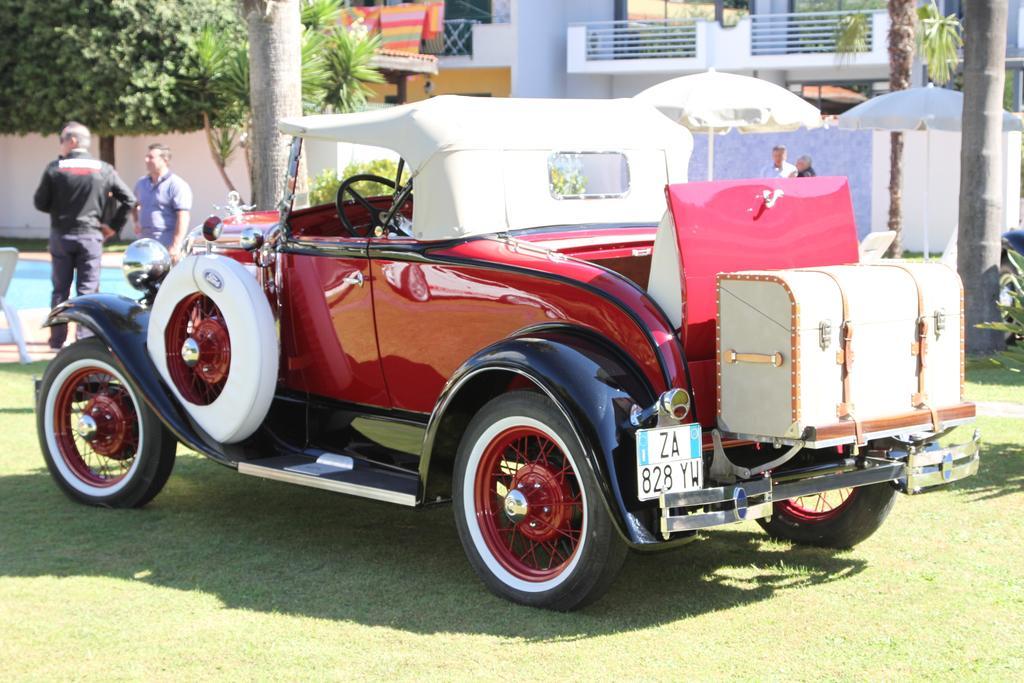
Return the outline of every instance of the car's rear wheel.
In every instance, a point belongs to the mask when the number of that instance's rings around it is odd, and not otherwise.
[[[153,498],[164,486],[173,468],[176,442],[173,436],[133,390],[106,346],[97,339],[84,339],[64,348],[47,367],[40,388],[37,407],[37,430],[45,461],[58,486],[72,499],[86,504],[122,508],[142,506]]]
[[[492,592],[521,604],[560,610],[578,609],[601,596],[614,579],[627,552],[600,497],[596,478],[584,462],[580,444],[565,418],[547,398],[534,392],[516,391],[497,397],[484,406],[472,420],[460,443],[456,464],[454,495],[456,525],[471,565]]]
[[[757,520],[772,537],[807,545],[836,548],[849,548],[861,542],[873,534],[885,520],[894,503],[897,492],[890,482],[855,488],[849,488],[774,502],[772,518]]]

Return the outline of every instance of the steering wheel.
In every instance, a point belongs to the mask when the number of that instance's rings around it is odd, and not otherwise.
[[[401,208],[412,196],[412,180],[398,188],[394,180],[373,174],[358,174],[348,178],[340,184],[336,197],[336,206],[339,219],[345,230],[353,237],[380,237],[389,233],[404,233],[395,220]],[[352,187],[358,182],[374,182],[393,189],[391,208],[383,211],[377,208],[364,196]],[[362,224],[354,224],[346,214],[345,205],[348,197],[368,211],[369,222]]]

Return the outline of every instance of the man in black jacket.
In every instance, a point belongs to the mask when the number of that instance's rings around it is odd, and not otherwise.
[[[109,224],[123,225],[127,215],[135,203],[134,195],[110,164],[93,158],[88,151],[90,132],[84,125],[72,121],[63,128],[60,137],[60,157],[48,165],[34,196],[35,208],[51,215],[49,249],[52,259],[52,307],[68,299],[73,278],[77,270],[77,295],[98,292],[103,241],[115,234]],[[50,327],[50,348],[59,350],[67,336],[66,325]],[[103,222],[103,217],[109,217],[109,222]]]

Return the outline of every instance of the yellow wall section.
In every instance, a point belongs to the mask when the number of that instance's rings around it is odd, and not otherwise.
[[[443,69],[436,75],[428,77],[434,87],[430,95],[452,94],[473,95],[489,95],[495,97],[509,97],[511,89],[511,74],[509,68],[470,68],[466,69]],[[418,76],[408,79],[408,98],[410,102],[426,99],[428,96],[424,89],[428,76]],[[370,86],[378,94],[370,99],[375,102],[384,102],[384,95],[394,95],[397,87],[389,83]]]

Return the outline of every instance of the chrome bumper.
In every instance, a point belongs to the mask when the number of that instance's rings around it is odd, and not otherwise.
[[[920,450],[902,451],[871,451],[869,456],[861,458],[847,458],[831,463],[776,473],[774,477],[757,478],[723,486],[662,495],[659,500],[661,510],[660,531],[667,538],[669,534],[718,527],[743,521],[771,517],[773,502],[846,488],[893,482],[900,492],[908,494],[922,493],[976,474],[980,463],[979,435],[976,430],[971,441],[963,444],[943,447],[933,444]]]
[[[916,494],[926,492],[935,488],[976,474],[980,465],[980,434],[975,430],[972,440],[966,443],[947,447],[929,447],[921,451],[909,454],[903,453],[907,460],[906,473],[897,483],[900,492],[910,494]]]

